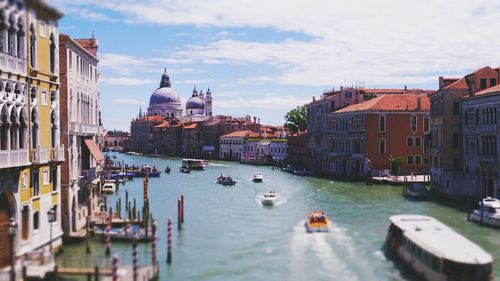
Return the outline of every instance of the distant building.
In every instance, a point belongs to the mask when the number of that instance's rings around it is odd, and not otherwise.
[[[106,149],[123,149],[130,137],[128,133],[118,134],[112,134],[109,130],[105,135],[103,139],[103,148]]]
[[[161,124],[166,120],[160,115],[148,115],[150,116],[139,117],[133,120],[131,123],[130,131],[131,133],[129,141],[127,142],[126,149],[130,151],[145,153],[154,153],[161,148],[154,147],[153,136],[153,128]]]
[[[500,198],[500,146],[499,148],[500,132],[499,126],[500,122],[500,84],[478,92],[474,96],[461,98],[461,106],[463,117],[463,140],[464,146],[463,153],[465,178],[474,184],[468,187],[468,191],[472,196],[483,198],[487,196]]]
[[[488,67],[484,67],[461,78],[444,78],[440,77],[439,82],[440,89],[430,95],[431,109],[431,139],[428,152],[432,160],[432,190],[450,197],[464,197],[471,193],[477,194],[476,182],[474,178],[464,175],[465,169],[474,171],[478,167],[465,166],[464,159],[464,141],[463,123],[465,117],[462,112],[461,99],[468,97],[472,97],[478,92],[497,85],[500,79],[499,70]],[[482,145],[482,139],[466,139],[472,146],[477,145],[478,141],[480,146]],[[468,108],[467,118],[481,118],[482,114],[473,115]],[[470,101],[466,103],[470,106],[473,101]],[[468,128],[468,133],[473,134]],[[466,170],[466,174],[470,174]]]
[[[224,135],[220,137],[220,159],[227,160],[235,160],[239,161],[244,153],[243,149],[246,139],[254,139],[259,138],[259,134],[248,130],[243,131],[238,131],[228,134]]]
[[[177,119],[181,118],[182,114],[182,108],[181,101],[175,90],[171,86],[170,77],[165,69],[160,82],[159,88],[154,91],[151,95],[147,115],[152,116],[158,115],[164,118],[173,119]],[[143,117],[141,112],[139,118]],[[134,134],[131,132],[132,136]]]
[[[429,115],[430,105],[427,95],[399,94],[397,95],[382,95],[364,102],[350,105],[334,112],[330,113],[328,125],[330,133],[329,142],[329,172],[336,176],[359,178],[365,178],[369,173],[376,174],[388,169],[392,174],[416,172],[426,173],[429,168],[429,162],[424,152],[423,143],[425,133],[430,130]],[[403,160],[401,167],[396,166],[393,161],[397,156]]]
[[[286,163],[293,165],[293,166],[301,168],[310,167],[309,160],[310,162],[309,152],[306,148],[308,147],[308,143],[309,139],[307,132],[302,132],[294,134],[287,135],[287,154]]]

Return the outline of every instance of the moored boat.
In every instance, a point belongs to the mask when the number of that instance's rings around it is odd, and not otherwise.
[[[267,206],[271,206],[275,204],[277,200],[277,194],[275,191],[271,191],[264,194],[261,201],[263,205]]]
[[[424,199],[428,197],[430,192],[427,188],[420,183],[413,183],[408,186],[404,187],[405,189],[405,196],[415,199]]]
[[[328,232],[329,230],[329,223],[328,218],[325,213],[326,212],[320,211],[312,211],[308,213],[305,225],[307,231],[311,233],[312,232]]]
[[[227,185],[234,185],[237,183],[229,176],[222,175],[216,179],[218,183],[226,186]]]
[[[255,172],[253,177],[253,181],[256,182],[263,182],[264,176],[263,178],[263,174],[260,172]]]
[[[191,169],[190,168],[185,166],[181,166],[180,168],[180,172],[185,173],[190,173],[191,171]]]
[[[112,194],[116,192],[116,184],[112,182],[108,181],[107,183],[106,181],[102,187],[102,191],[103,193]]]
[[[148,241],[152,240],[152,232],[149,228],[146,234],[146,229],[134,224],[132,225],[128,224],[122,227],[112,227],[110,230],[110,238],[113,240],[131,240]],[[100,236],[105,236],[106,232],[105,226],[94,229],[94,234]]]
[[[189,168],[193,170],[202,170],[206,169],[207,164],[207,160],[199,159],[183,159],[182,162],[182,166],[188,167]]]
[[[446,225],[431,217],[419,215],[396,215],[390,217],[390,225],[387,233],[386,244],[389,250],[396,254],[403,262],[407,264],[420,276],[425,280],[462,280],[489,281],[493,280],[492,269],[492,256],[477,245],[461,235]]]
[[[491,226],[500,227],[500,200],[494,198],[488,197],[483,199],[482,200],[482,205],[480,201],[479,203],[480,207],[472,212],[470,216],[470,220],[481,223],[481,215],[483,219],[482,222]]]

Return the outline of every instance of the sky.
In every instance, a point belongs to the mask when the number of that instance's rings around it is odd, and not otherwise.
[[[151,93],[158,88],[161,76],[165,67],[170,76],[173,88],[181,98],[183,105],[191,95],[194,85],[205,92],[208,87],[212,93],[214,114],[228,114],[238,117],[247,115],[260,117],[262,123],[278,125],[283,123],[286,112],[319,96],[326,90],[343,86],[409,88],[437,89],[439,76],[452,77],[462,76],[484,66],[498,67],[500,63],[500,0],[420,0],[416,1],[404,0],[306,0],[146,0],[141,1],[121,0],[48,0],[51,4],[64,12],[65,16],[59,23],[61,32],[76,38],[90,38],[94,32],[99,42],[98,64],[102,115],[105,129],[129,130],[130,120],[138,115],[139,107],[146,111]]]

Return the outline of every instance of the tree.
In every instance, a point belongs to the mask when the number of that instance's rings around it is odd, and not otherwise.
[[[302,105],[304,106],[298,106],[294,109],[290,110],[284,117],[286,121],[285,126],[289,128],[292,132],[296,133],[300,131],[304,131],[307,127],[307,105]]]

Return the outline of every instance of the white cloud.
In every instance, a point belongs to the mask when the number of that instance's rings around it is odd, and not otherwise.
[[[131,105],[146,105],[146,103],[144,101],[129,97],[122,97],[124,98],[119,98],[114,100],[114,102],[122,104]]]
[[[297,106],[303,105],[308,102],[310,102],[309,98],[300,98],[294,95],[288,95],[266,94],[260,97],[252,98],[242,98],[241,99],[242,94],[231,93],[230,96],[239,96],[240,98],[230,99],[223,99],[214,101],[214,106],[218,108],[229,109],[270,109],[281,110],[286,109],[293,108]],[[225,97],[230,95],[223,93],[217,93],[217,96]]]
[[[207,79],[193,80],[189,80],[189,79],[187,80],[183,80],[175,82],[177,84],[184,84],[197,85],[213,83],[215,81]]]
[[[227,0],[202,1],[198,0],[147,0],[143,1],[121,0],[99,1],[92,0],[92,5],[121,14],[124,22],[135,24],[194,25],[202,28],[209,27],[232,28],[237,27],[270,28],[276,31],[296,32],[307,36],[297,36],[277,42],[261,42],[257,36],[254,42],[230,39],[231,33],[222,31],[212,42],[189,46],[168,56],[167,61],[183,64],[192,63],[245,65],[270,65],[276,69],[275,82],[283,84],[318,85],[339,84],[346,80],[363,81],[367,84],[410,83],[428,83],[436,80],[439,75],[462,73],[486,65],[497,66],[500,61],[500,54],[497,50],[500,43],[499,31],[496,23],[500,17],[500,6],[497,0],[458,0],[454,1],[428,0],[415,1],[387,0],[370,1],[366,0],[335,1],[243,0],[239,1]],[[148,71],[149,67],[135,61],[127,61],[126,57],[107,58],[129,63],[133,68]],[[127,71],[117,66],[116,71],[123,73]],[[69,0],[57,0],[70,5]],[[86,1],[79,1],[77,7]]]
[[[133,86],[155,83],[159,82],[157,80],[147,79],[134,78],[126,77],[107,77],[105,76],[100,78],[100,82],[103,83],[112,85]]]

